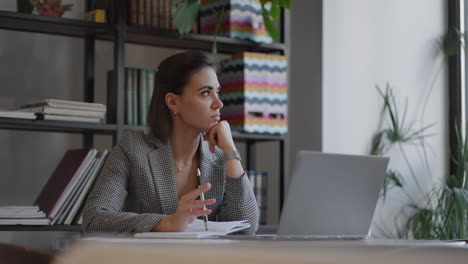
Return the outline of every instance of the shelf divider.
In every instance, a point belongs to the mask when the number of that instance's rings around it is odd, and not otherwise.
[[[116,124],[85,123],[81,122],[41,120],[17,119],[13,118],[6,118],[0,117],[0,129],[20,130],[35,131],[56,132],[79,133],[111,134],[114,134],[116,130]]]
[[[7,11],[0,11],[0,29],[14,30],[27,32],[42,33],[65,36],[86,38],[87,37],[94,37],[104,39],[112,39],[112,33],[113,25],[105,23],[98,23],[75,19],[53,17]]]
[[[0,231],[70,231],[81,232],[81,225],[0,225]]]

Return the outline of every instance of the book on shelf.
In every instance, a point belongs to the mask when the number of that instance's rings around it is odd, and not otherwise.
[[[75,200],[76,195],[79,191],[82,185],[90,175],[94,165],[96,162],[98,153],[96,149],[92,149],[93,153],[93,157],[89,163],[81,163],[84,167],[83,171],[76,180],[68,185],[65,191],[66,193],[66,197],[62,203],[60,204],[55,217],[52,219],[51,224],[62,224],[66,216],[69,212]]]
[[[51,107],[46,105],[42,105],[44,106],[39,106],[23,108],[19,109],[18,111],[26,112],[39,113],[57,115],[67,116],[88,117],[104,119],[105,117],[105,111],[83,110],[74,109],[66,108]]]
[[[95,149],[76,149],[72,150],[68,150],[41,191],[34,204],[38,206],[41,210],[45,212],[48,218],[53,222],[64,203],[71,194],[70,194],[75,185],[79,182],[87,168],[93,160],[97,152]]]
[[[74,219],[78,214],[79,210],[85,203],[85,199],[88,195],[93,185],[101,171],[108,154],[106,149],[102,154],[98,154],[95,163],[94,163],[90,172],[85,181],[84,180],[79,189],[76,193],[66,214],[65,213],[60,222],[66,225],[71,225]]]
[[[128,8],[126,9],[130,10],[127,12],[128,16],[127,20],[129,25],[137,25],[138,23],[138,7],[137,0],[132,0],[134,1],[128,0],[127,0],[127,4]]]
[[[65,121],[79,122],[94,123],[102,123],[104,119],[92,117],[70,116],[50,114],[38,113],[35,115],[37,116],[37,120],[46,120]]]
[[[144,0],[144,25],[147,27],[152,27],[152,0]]]
[[[147,125],[146,118],[154,88],[156,70],[151,69],[133,68],[127,67],[125,69],[125,97],[124,101],[125,111],[125,118],[126,124],[135,126],[139,125],[143,126]],[[116,99],[116,92],[113,83],[113,70],[107,72],[107,91],[108,101],[111,105]],[[116,113],[114,108],[110,107],[107,118],[108,122],[114,122],[116,118]]]
[[[0,117],[7,118],[27,119],[31,119],[32,120],[36,119],[36,117],[34,113],[23,112],[19,111],[7,110],[0,110]]]
[[[0,225],[46,225],[50,224],[50,220],[46,217],[45,213],[40,210],[38,206],[0,206]]]
[[[0,225],[48,225],[50,224],[50,220],[46,218],[41,218],[33,219],[35,218],[32,218],[28,219],[0,219]]]
[[[0,206],[0,219],[6,219],[6,218],[10,219],[21,218],[19,219],[26,218],[44,218],[46,217],[45,213],[40,210],[38,206]]]
[[[178,31],[174,23],[173,24],[173,19],[171,7],[171,0],[127,0],[127,19],[129,25],[134,26],[150,28],[163,30],[168,31]],[[198,20],[197,18],[192,27],[192,33],[198,33]],[[177,8],[180,3],[176,4]]]
[[[89,196],[97,187],[100,179],[101,172],[103,168],[106,161],[107,155],[107,150],[106,150],[100,162],[99,168],[95,176],[93,181],[91,182],[91,186],[89,186],[88,190],[85,195],[83,199],[83,201],[80,205],[77,212],[71,221],[66,222],[65,224],[70,224],[81,225],[82,223],[82,217],[83,211]]]
[[[137,5],[138,5],[137,10],[138,10],[137,17],[137,24],[140,26],[144,26],[145,24],[145,6],[144,4],[145,0],[133,0],[138,2]]]
[[[106,115],[106,105],[102,104],[63,100],[53,99],[45,99],[45,100],[38,102],[21,106],[17,111],[36,113],[36,119],[41,120],[72,121],[75,122],[102,123]]]
[[[159,0],[151,0],[151,27],[155,28],[159,28],[159,19],[158,15],[159,7]]]
[[[242,221],[236,221],[220,222],[208,221],[208,231],[205,231],[204,226],[204,221],[197,218],[194,222],[188,225],[186,231],[182,232],[149,232],[137,233],[133,236],[140,238],[202,238],[222,236],[226,235],[249,228],[250,224],[246,220]]]
[[[245,172],[248,176],[251,183],[258,207],[259,211],[259,225],[267,225],[267,172],[260,172],[252,170],[249,170]]]
[[[41,106],[46,106],[54,108],[63,108],[80,110],[97,111],[105,112],[106,110],[106,105],[97,103],[82,102],[78,101],[74,101],[54,99],[45,99],[42,101],[38,102],[24,105],[20,107],[20,109]]]
[[[138,98],[137,102],[138,108],[138,124],[143,126],[146,125],[146,114],[148,110],[147,107],[148,106],[147,101],[150,99],[148,93],[149,93],[149,89],[147,75],[147,70],[145,69],[139,69],[138,74],[138,85],[139,83],[138,92]]]

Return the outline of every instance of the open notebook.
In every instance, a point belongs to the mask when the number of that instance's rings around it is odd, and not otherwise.
[[[220,222],[208,221],[208,231],[205,231],[204,226],[203,220],[197,219],[193,223],[188,225],[185,232],[152,232],[136,233],[134,236],[138,238],[201,238],[221,236],[225,235],[249,228],[250,224],[246,220],[242,221],[236,221]]]

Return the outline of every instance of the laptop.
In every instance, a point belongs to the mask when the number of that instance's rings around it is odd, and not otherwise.
[[[336,154],[325,153],[313,151],[299,151],[296,158],[291,179],[281,215],[278,231],[276,235],[265,235],[255,236],[256,239],[301,239],[312,240],[316,239],[335,240],[354,240],[367,239],[370,235],[370,228],[389,160],[389,157]]]
[[[335,237],[366,238],[370,235],[370,228],[389,160],[388,157],[334,154],[311,151],[299,151],[294,166],[293,173],[281,215],[278,235]]]

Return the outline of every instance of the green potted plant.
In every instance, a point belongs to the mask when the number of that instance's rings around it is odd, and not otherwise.
[[[414,129],[414,122],[409,122],[406,118],[407,105],[405,103],[403,114],[399,112],[395,97],[389,84],[384,91],[377,87],[383,101],[382,118],[388,122],[376,132],[372,140],[370,155],[387,155],[390,149],[396,148],[408,167],[410,175],[422,193],[422,201],[412,201],[411,197],[407,192],[402,175],[398,171],[392,170],[388,171],[381,194],[384,203],[388,191],[393,188],[399,188],[408,197],[409,201],[405,208],[410,208],[410,213],[403,227],[397,230],[397,237],[404,238],[424,239],[428,238],[439,239],[468,239],[468,142],[466,135],[462,136],[457,127],[459,157],[453,157],[457,168],[455,173],[443,177],[443,181],[437,184],[428,192],[424,192],[419,182],[415,171],[403,145],[415,145],[424,153],[426,153],[426,146],[424,140],[430,136],[429,131],[433,125],[426,126],[419,129]],[[457,54],[463,44],[464,34],[454,28],[447,32],[442,42],[442,51],[446,57]],[[429,167],[426,161],[427,172]]]

